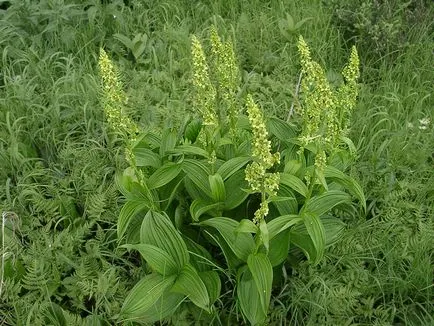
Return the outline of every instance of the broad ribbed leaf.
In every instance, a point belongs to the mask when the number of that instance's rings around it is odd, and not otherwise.
[[[135,216],[140,212],[148,209],[148,208],[145,202],[141,201],[127,201],[122,208],[119,215],[117,226],[117,233],[119,241],[122,238],[126,231],[130,223],[134,217]]]
[[[195,199],[190,206],[190,214],[193,220],[193,221],[197,222],[199,221],[199,217],[205,213],[212,210],[221,208],[222,207],[222,203],[213,203],[211,204],[203,200],[199,199]]]
[[[190,257],[190,264],[195,267],[198,272],[209,271],[213,267],[212,258],[209,252],[205,248],[189,238],[184,236],[183,238],[186,244],[189,251]]]
[[[288,141],[292,138],[297,136],[297,131],[296,126],[290,124],[282,120],[275,117],[273,117],[268,120],[267,127],[270,133],[277,137],[279,140]]]
[[[300,170],[303,166],[303,164],[297,160],[289,160],[285,163],[284,172],[286,173],[297,176],[298,175]]]
[[[271,240],[281,232],[287,229],[292,226],[297,224],[303,221],[304,220],[298,216],[300,215],[284,215],[276,218],[268,222],[269,237],[270,239]]]
[[[184,185],[186,190],[190,196],[191,198],[196,199],[206,200],[210,201],[212,199],[211,196],[209,196],[204,192],[187,177],[185,177],[184,180]]]
[[[204,310],[209,311],[209,305],[210,303],[208,293],[205,285],[195,268],[189,264],[185,265],[176,281],[171,290],[173,292],[181,293],[185,295],[196,305]]]
[[[223,163],[217,171],[217,173],[219,173],[223,179],[224,180],[228,179],[231,176],[249,162],[252,159],[249,157],[240,156],[242,157],[235,157]]]
[[[200,131],[202,126],[202,123],[200,119],[194,119],[186,126],[184,134],[186,138],[192,142],[193,143],[195,142]]]
[[[335,190],[331,190],[327,192],[318,196],[312,198],[306,203],[304,208],[306,213],[307,212],[320,216],[326,213],[336,206],[340,204],[347,203],[351,204],[351,197],[347,193],[340,191]]]
[[[245,201],[249,194],[242,189],[246,189],[249,187],[247,182],[245,179],[245,175],[244,170],[239,170],[230,177],[225,181],[225,186],[227,197],[224,204],[225,206],[225,210],[230,210],[235,208],[242,204]]]
[[[346,175],[342,172],[334,167],[330,166],[326,166],[324,170],[324,176],[331,179],[346,188],[351,194],[357,198],[365,211],[366,211],[366,201],[363,190],[359,184],[352,178]]]
[[[267,252],[268,252],[269,248],[269,239],[270,241],[269,235],[269,231],[265,219],[261,219],[259,224],[260,236],[261,241],[262,239],[262,244],[263,244]]]
[[[288,229],[281,232],[274,237],[270,241],[270,247],[268,253],[269,260],[273,267],[277,266],[283,262],[284,262],[288,254],[290,243],[290,233]]]
[[[121,246],[130,250],[138,250],[142,256],[147,262],[153,271],[160,273],[158,274],[169,276],[178,273],[178,268],[173,258],[164,250],[152,245],[146,244],[135,244],[133,245],[129,244]]]
[[[325,233],[324,228],[321,221],[317,215],[308,213],[304,213],[303,216],[305,225],[313,244],[316,251],[316,259],[312,262],[315,264],[319,263],[323,256],[325,247]]]
[[[231,248],[223,238],[219,232],[215,230],[211,230],[215,232],[210,232],[206,230],[205,229],[205,234],[209,237],[219,246],[222,251],[226,261],[228,268],[231,272],[235,272],[241,266],[246,262],[237,257]]]
[[[308,189],[306,185],[299,178],[294,175],[293,175],[286,173],[280,173],[280,179],[279,184],[284,184],[288,186],[303,196],[306,197],[308,193]]]
[[[165,185],[171,181],[176,178],[181,171],[182,170],[181,165],[181,164],[174,163],[172,162],[168,162],[162,166],[158,169],[151,175],[147,181],[147,183],[150,189],[153,189],[161,187]]]
[[[169,130],[167,129],[163,134],[162,136],[160,148],[160,156],[162,157],[166,155],[168,151],[170,151],[174,149],[177,141],[177,132],[174,130]]]
[[[256,285],[260,299],[262,309],[265,314],[267,314],[271,296],[272,283],[273,279],[273,271],[272,266],[267,256],[261,253],[249,255],[247,262],[248,266]]]
[[[168,288],[174,284],[176,277],[175,275],[171,276],[164,276],[154,273],[146,276],[135,285],[126,298],[122,307],[120,314],[122,318],[140,318],[158,301],[167,288]]]
[[[244,268],[239,271],[239,275],[237,279],[237,297],[240,304],[241,309],[244,315],[249,321],[253,325],[264,325],[267,316],[263,309],[261,302],[261,298],[255,281],[249,269],[248,268]]]
[[[161,159],[159,155],[148,148],[138,147],[137,147],[133,149],[133,153],[135,157],[135,160],[136,166],[143,167],[149,166],[153,167],[157,169],[161,166]]]
[[[350,138],[346,137],[341,137],[341,140],[346,144],[347,144],[348,147],[351,153],[356,153],[357,151],[357,150],[353,142]]]
[[[212,197],[213,198],[215,202],[224,202],[226,198],[226,192],[224,183],[222,177],[217,173],[209,176],[209,181]]]
[[[256,224],[251,220],[246,219],[242,219],[239,223],[239,224],[235,230],[235,232],[240,233],[238,232],[251,233],[256,233],[258,230],[258,228]]]
[[[189,256],[186,245],[184,241],[168,217],[157,212],[149,211],[146,215],[141,226],[141,233],[140,235],[141,243],[155,246],[161,249],[170,255],[175,262],[178,270],[181,270],[189,260]]]
[[[129,167],[130,168],[125,169],[123,173],[116,176],[116,183],[118,188],[121,192],[127,199],[132,201],[136,200],[146,202],[148,207],[153,207],[153,202],[154,200],[153,195],[149,189],[146,184],[139,184],[133,168]]]
[[[216,217],[204,221],[199,224],[209,226],[216,228],[221,235],[225,241],[238,258],[244,261],[247,261],[247,257],[253,252],[255,248],[255,244],[253,238],[250,234],[246,233],[236,233],[235,231],[238,226],[238,222],[232,219],[225,217]]]
[[[169,186],[166,188],[170,188],[170,194],[166,201],[164,201],[165,206],[164,210],[166,211],[174,199],[175,199],[179,192],[181,192],[184,184],[183,180],[184,181],[185,179],[183,178],[179,178],[179,180],[173,188]]]
[[[333,244],[340,239],[343,232],[345,228],[345,223],[344,223],[339,219],[335,217],[331,216],[324,216],[320,218],[323,225],[325,233],[326,243],[326,247],[331,245]]]
[[[280,184],[279,187],[278,193],[278,197],[282,198],[286,198],[287,200],[282,201],[280,200],[276,201],[272,200],[273,205],[276,207],[281,215],[287,215],[294,214],[298,213],[298,204],[297,199],[296,199],[294,194],[289,187],[283,184]]]
[[[173,314],[185,298],[184,294],[170,292],[168,288],[156,303],[140,317],[137,321],[144,323],[152,324],[163,320],[163,319],[173,315]]]
[[[298,233],[297,231],[291,231],[290,234],[290,241],[302,250],[310,262],[314,262],[318,260],[316,254],[317,252],[315,247],[310,236],[307,234]]]
[[[160,147],[161,141],[162,143],[162,138],[157,133],[151,132],[149,132],[144,135],[137,146],[140,147],[147,147],[156,148]]]
[[[221,281],[219,276],[217,272],[212,270],[209,271],[199,272],[199,275],[201,279],[205,285],[206,288],[208,293],[210,305],[214,304],[215,301],[220,297],[221,289]]]
[[[189,159],[185,159],[182,164],[182,168],[185,173],[190,180],[208,196],[211,198],[212,196],[211,191],[209,185],[209,180],[208,178],[211,173],[208,167],[204,163],[197,160]]]
[[[195,155],[200,156],[205,158],[209,158],[209,156],[208,152],[201,148],[197,146],[191,145],[178,145],[180,146],[176,146],[173,150],[167,151],[167,154],[176,154]]]

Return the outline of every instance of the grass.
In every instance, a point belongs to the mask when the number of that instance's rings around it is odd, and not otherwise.
[[[193,4],[187,1],[130,1],[130,7],[117,0],[104,5],[96,1],[12,1],[8,9],[0,12],[0,47],[2,51],[0,89],[0,210],[7,213],[2,224],[2,253],[6,261],[1,270],[3,283],[0,306],[0,324],[13,325],[112,323],[131,287],[143,272],[138,258],[122,256],[117,248],[116,221],[122,202],[114,184],[115,173],[125,167],[122,150],[115,138],[106,131],[102,109],[98,99],[97,57],[99,47],[104,46],[120,67],[129,98],[128,111],[143,128],[165,128],[178,125],[189,110],[189,34],[204,35],[214,22],[223,36],[234,40],[243,76],[243,85],[267,113],[286,117],[293,101],[299,72],[296,50],[297,35],[301,32],[312,49],[314,58],[327,68],[330,79],[337,78],[349,52],[350,41],[345,40],[333,20],[331,11],[318,0],[297,5],[274,1],[197,2]],[[358,149],[358,159],[351,171],[363,185],[368,201],[368,216],[344,217],[348,227],[341,240],[328,250],[322,263],[315,267],[305,263],[287,270],[281,288],[274,290],[269,324],[297,325],[434,325],[433,285],[434,259],[434,164],[433,109],[433,22],[428,19],[434,8],[427,3],[427,14],[407,29],[409,44],[393,56],[370,57],[359,48],[363,58],[360,99],[353,120],[351,136]],[[231,295],[222,295],[213,324],[232,324],[242,322]],[[137,58],[119,39],[118,33],[132,39],[139,33],[146,34],[143,53]],[[171,322],[180,325],[206,322],[196,311],[181,311]],[[304,22],[295,30],[291,29],[290,19]],[[419,121],[425,118],[431,121],[425,128]]]

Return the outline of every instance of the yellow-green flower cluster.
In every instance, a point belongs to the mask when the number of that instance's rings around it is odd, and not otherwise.
[[[204,52],[201,44],[195,36],[192,36],[192,45],[191,50],[193,62],[193,71],[192,82],[194,91],[193,98],[193,108],[202,115],[204,125],[218,125],[218,118],[215,107],[216,103],[216,91],[211,82]]]
[[[298,50],[300,55],[302,68],[303,78],[301,86],[304,96],[303,119],[304,126],[301,138],[303,147],[322,134],[324,135],[326,143],[332,143],[337,136],[338,130],[335,106],[335,98],[328,82],[324,71],[319,64],[311,59],[310,51],[302,36],[300,36],[298,44]],[[323,121],[327,122],[323,127]],[[322,129],[325,127],[326,131]]]
[[[302,36],[299,37],[298,48],[301,61],[303,77],[302,86],[302,91],[304,96],[303,101],[302,113],[304,126],[301,138],[302,145],[304,146],[316,139],[320,139],[320,143],[332,149],[336,147],[340,138],[347,128],[350,115],[356,103],[357,93],[357,80],[359,77],[359,60],[356,48],[352,48],[349,62],[342,72],[345,83],[336,90],[338,91],[333,91],[328,82],[324,71],[317,62],[312,60],[309,49]],[[323,161],[321,157],[317,160]]]
[[[254,101],[250,93],[247,97],[246,104],[249,121],[252,128],[253,138],[253,149],[252,154],[266,169],[271,168],[274,164],[279,162],[280,158],[279,153],[271,154],[271,141],[268,140],[268,133],[264,122],[264,118],[261,111]]]
[[[127,101],[127,98],[124,92],[115,67],[104,50],[100,48],[99,65],[100,73],[102,81],[102,89],[103,93],[102,98],[105,113],[107,121],[112,130],[119,133],[126,138],[133,140],[138,132],[138,126],[124,114],[123,110]]]
[[[239,71],[236,60],[232,42],[222,42],[218,34],[216,27],[212,24],[210,33],[211,49],[211,59],[216,81],[218,95],[222,101],[228,115],[232,122],[234,121],[237,114],[236,95],[240,77]]]
[[[324,171],[325,165],[326,167],[327,159],[326,154],[324,150],[321,150],[316,154],[315,159],[315,163],[314,163],[316,168],[321,171]]]
[[[269,211],[268,203],[267,201],[263,201],[260,203],[260,207],[254,214],[253,222],[256,224],[260,224],[259,223],[264,217],[268,215]]]
[[[356,47],[353,45],[351,53],[348,64],[344,68],[342,74],[345,81],[338,90],[337,95],[340,109],[341,107],[340,118],[340,126],[342,131],[345,132],[348,127],[351,114],[356,104],[358,93],[357,81],[360,75],[359,68],[359,59]]]
[[[252,154],[254,161],[245,168],[246,180],[247,180],[251,189],[255,192],[260,192],[263,196],[260,209],[255,214],[254,222],[258,222],[268,214],[268,205],[265,198],[265,194],[272,195],[276,195],[279,185],[279,173],[268,173],[267,170],[280,161],[280,153],[271,154],[271,143],[268,139],[268,132],[267,132],[262,113],[259,108],[254,102],[252,97],[248,94],[246,106],[253,135]]]

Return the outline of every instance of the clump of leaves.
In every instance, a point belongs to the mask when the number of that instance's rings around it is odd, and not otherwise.
[[[123,248],[140,252],[150,272],[133,288],[125,300],[118,319],[145,322],[154,322],[172,315],[182,303],[196,306],[211,315],[222,288],[220,271],[236,283],[228,289],[236,295],[238,306],[245,318],[253,325],[266,323],[273,285],[273,277],[287,260],[289,249],[294,248],[303,253],[313,265],[321,262],[326,247],[338,239],[344,225],[332,212],[338,210],[352,212],[354,197],[359,201],[361,208],[365,209],[364,195],[358,183],[343,172],[351,163],[351,150],[354,146],[346,136],[349,112],[354,105],[357,93],[358,61],[357,52],[353,49],[349,63],[344,70],[345,83],[335,90],[330,87],[319,64],[312,60],[307,44],[300,37],[299,46],[304,76],[302,112],[295,124],[272,117],[267,122],[250,93],[244,98],[239,93],[239,72],[231,42],[223,42],[213,26],[210,38],[210,55],[206,55],[201,42],[192,36],[192,102],[196,115],[188,118],[180,129],[166,129],[162,133],[144,132],[124,141],[131,165],[117,181],[127,201],[121,211],[117,226],[118,236]],[[110,127],[123,133],[124,124],[113,123],[109,116]],[[107,91],[103,93],[103,103],[113,97],[110,90],[103,85]],[[111,101],[110,108],[122,108],[120,100],[115,106]],[[102,68],[105,64],[106,58],[99,61]],[[103,83],[105,70],[101,69]]]

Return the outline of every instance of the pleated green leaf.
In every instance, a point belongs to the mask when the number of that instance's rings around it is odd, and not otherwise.
[[[168,276],[162,276],[156,273],[146,275],[146,276],[135,285],[126,298],[120,312],[121,317],[126,319],[129,318],[140,318],[159,300],[167,288],[171,287],[175,283],[176,275]]]
[[[212,196],[215,202],[224,202],[226,198],[226,192],[224,182],[220,174],[216,173],[217,174],[211,175],[209,177],[209,182],[211,190]]]
[[[326,166],[324,170],[324,176],[331,179],[344,187],[354,196],[358,199],[364,210],[366,213],[366,199],[363,192],[362,188],[357,181],[350,177],[346,175],[341,171],[331,166]]]
[[[293,175],[299,175],[299,171],[302,169],[303,165],[302,163],[297,160],[289,160],[285,163],[284,172]]]
[[[161,249],[168,254],[176,264],[178,270],[181,270],[189,260],[189,256],[185,242],[168,217],[157,212],[149,211],[146,215],[141,226],[140,237],[141,243],[155,246]]]
[[[231,248],[224,239],[218,231],[214,230],[210,232],[206,230],[205,229],[205,233],[207,234],[207,236],[212,238],[212,239],[221,249],[225,258],[228,268],[231,272],[235,272],[241,266],[246,263],[246,259],[244,261],[237,257]]]
[[[279,183],[282,184],[286,185],[300,194],[305,197],[306,197],[308,193],[308,189],[307,187],[302,180],[297,177],[297,176],[286,173],[280,173],[280,179]]]
[[[258,229],[257,225],[251,220],[247,219],[242,219],[239,223],[239,224],[235,230],[235,232],[256,233],[257,233]]]
[[[193,221],[198,222],[200,217],[200,216],[209,211],[220,208],[222,207],[222,203],[211,203],[211,204],[201,199],[195,199],[190,206],[190,214],[193,220]]]
[[[195,267],[198,272],[209,271],[212,267],[212,259],[211,255],[205,248],[189,238],[184,236],[183,238],[186,244],[189,251],[190,257],[190,264]]]
[[[135,157],[135,161],[136,165],[140,167],[144,167],[148,166],[153,167],[157,169],[161,166],[161,159],[159,155],[148,148],[138,147],[137,147],[133,149],[133,153]]]
[[[314,247],[316,251],[315,256],[315,260],[312,262],[315,264],[319,263],[323,256],[325,248],[326,240],[325,235],[325,231],[321,221],[317,215],[308,213],[304,213],[303,216],[305,225]]]
[[[242,204],[245,201],[249,194],[242,189],[248,189],[249,187],[247,182],[245,179],[245,175],[244,170],[239,170],[230,177],[225,181],[226,199],[224,205],[225,210],[230,210],[235,208]]]
[[[194,199],[198,199],[210,201],[212,199],[211,196],[209,196],[203,191],[187,177],[185,177],[184,180],[184,186],[190,197]]]
[[[130,250],[135,250],[139,251],[142,256],[148,263],[152,270],[162,275],[169,276],[178,273],[178,268],[173,258],[164,250],[152,245],[146,244],[127,244],[125,245],[121,246]]]
[[[202,126],[202,123],[200,119],[194,119],[187,125],[185,129],[184,136],[193,143],[195,142],[200,131]]]
[[[119,240],[122,238],[126,231],[129,225],[132,220],[139,212],[144,211],[148,209],[148,207],[145,202],[141,201],[127,201],[122,208],[118,219],[117,228],[117,235]]]
[[[303,221],[303,219],[298,215],[293,215],[286,215],[280,216],[268,222],[269,237],[270,239],[271,240],[281,232]]]
[[[310,262],[314,262],[318,260],[317,253],[317,251],[310,236],[307,234],[300,233],[296,231],[291,231],[290,234],[290,240],[291,242],[302,250]]]
[[[288,254],[289,249],[290,245],[290,231],[291,230],[287,229],[279,233],[274,237],[270,241],[270,247],[268,253],[269,260],[273,267],[277,266],[283,262],[284,262]]]
[[[209,296],[209,301],[210,305],[214,304],[215,301],[220,297],[221,289],[221,281],[219,276],[217,272],[212,270],[210,271],[199,272],[199,275],[201,279],[205,285],[206,288]]]
[[[288,141],[292,138],[296,137],[297,135],[297,131],[296,126],[290,124],[278,118],[274,117],[271,118],[267,120],[267,128],[269,132],[275,136],[280,140],[284,141]]]
[[[336,206],[345,203],[351,204],[351,196],[344,192],[336,190],[331,190],[312,198],[305,203],[304,210],[315,215],[320,216],[326,213]]]
[[[294,214],[298,213],[298,203],[296,198],[290,187],[280,183],[278,193],[277,199],[276,197],[272,198],[272,203],[278,210],[281,215],[287,215]],[[284,198],[287,200],[282,200],[280,199]]]
[[[244,261],[247,261],[247,257],[253,252],[255,248],[255,244],[253,238],[251,234],[245,233],[240,233],[234,232],[238,226],[238,222],[230,218],[224,217],[216,217],[204,221],[199,224],[203,225],[210,226],[216,229],[233,252],[238,258]]]
[[[185,159],[182,164],[182,168],[188,178],[200,189],[209,197],[212,198],[212,196],[209,184],[209,175],[211,174],[209,168],[202,162],[197,160],[189,159]]]
[[[238,273],[237,282],[237,297],[242,311],[245,317],[247,318],[251,325],[264,325],[267,315],[262,308],[261,299],[259,295],[259,292],[250,270],[245,266],[247,268],[241,268]]]
[[[160,156],[162,157],[166,155],[168,151],[170,151],[174,149],[176,145],[177,141],[177,132],[174,130],[170,130],[168,129],[164,131],[164,132],[161,139],[160,152]]]
[[[207,151],[197,146],[191,145],[178,145],[180,146],[176,146],[173,150],[167,151],[167,154],[178,154],[193,155],[200,156],[204,158],[209,158],[209,155]]]
[[[217,171],[218,174],[220,174],[223,180],[226,180],[236,172],[239,170],[251,160],[251,158],[246,156],[242,156],[238,157],[235,157],[227,161],[221,165]]]
[[[139,184],[133,168],[129,167],[130,168],[125,169],[123,173],[116,176],[116,184],[118,188],[121,192],[127,199],[132,201],[136,200],[145,202],[149,208],[154,206],[154,199],[153,195],[149,189],[146,184]]]
[[[325,234],[326,242],[326,247],[331,245],[339,240],[345,228],[345,224],[339,219],[333,216],[323,215],[320,219],[323,225]],[[292,228],[291,231],[294,234],[300,234],[304,236],[310,237],[304,223],[301,224],[299,223]],[[292,237],[291,240],[292,242]]]
[[[184,294],[186,296],[196,305],[204,310],[209,311],[210,302],[206,286],[205,285],[195,268],[191,264],[186,264],[182,270],[171,290],[173,292]]]
[[[340,239],[345,229],[345,223],[343,222],[339,219],[333,216],[326,216],[328,215],[321,217],[321,221],[323,225],[325,233],[326,243],[326,247],[331,245],[333,244]]]
[[[256,285],[260,299],[262,311],[267,315],[271,296],[271,292],[273,279],[273,269],[268,257],[262,253],[250,254],[247,261],[248,266]]]
[[[269,239],[270,241],[269,235],[269,231],[265,219],[261,219],[259,225],[260,234],[260,238],[267,252],[268,252],[269,248]]]
[[[150,189],[153,189],[161,187],[167,184],[178,176],[182,169],[180,164],[175,163],[171,162],[168,162],[162,166],[158,169],[151,175],[147,181],[147,183]]]
[[[147,147],[156,148],[160,147],[162,140],[161,136],[156,133],[152,132],[148,132],[144,135],[143,135],[137,147]]]
[[[139,318],[136,320],[139,322],[151,324],[161,321],[166,318],[172,315],[183,301],[185,300],[184,294],[169,292],[169,287],[162,295],[157,302]]]

